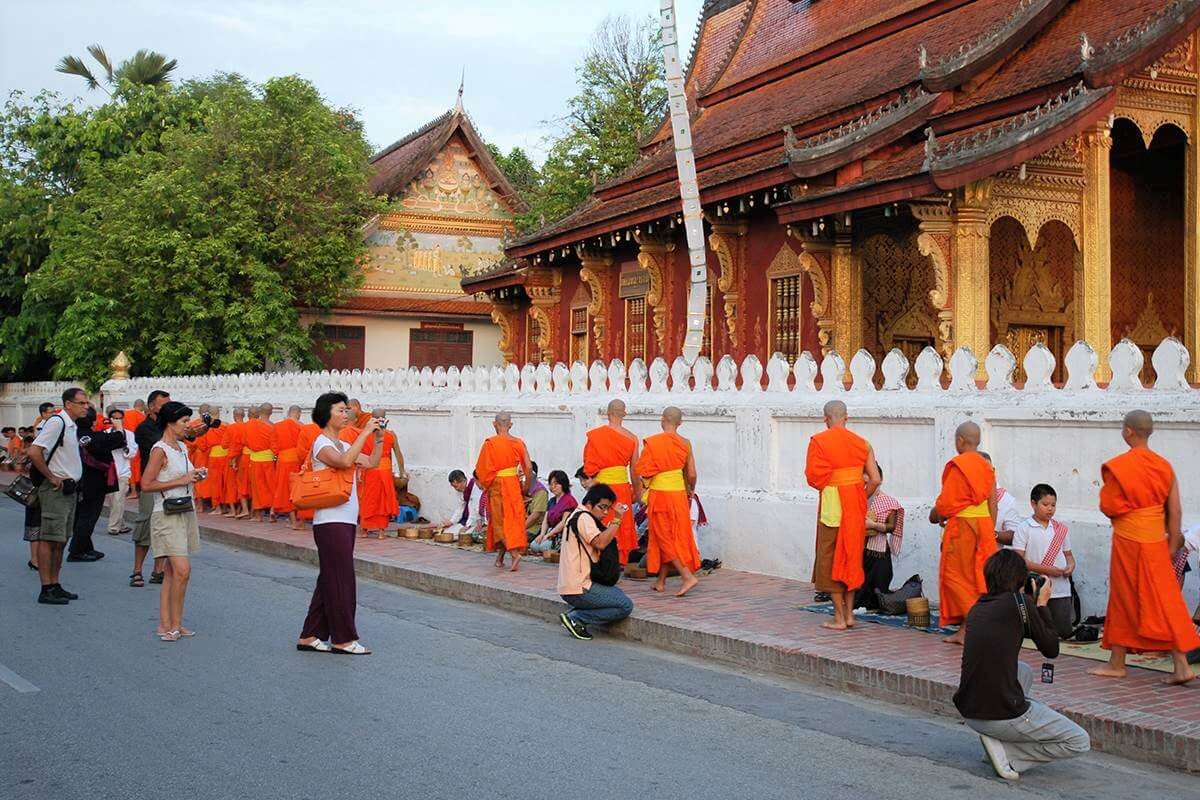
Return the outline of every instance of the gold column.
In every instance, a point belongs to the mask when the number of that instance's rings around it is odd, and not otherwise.
[[[986,219],[990,201],[991,179],[986,179],[967,185],[956,192],[952,263],[954,276],[953,295],[953,329],[956,346],[969,346],[978,360],[977,378],[986,379],[985,360],[991,346],[989,311],[990,299],[990,270],[989,257],[990,229]]]
[[[1111,321],[1111,264],[1110,223],[1111,219],[1109,158],[1112,142],[1107,123],[1087,129],[1081,136],[1085,184],[1082,201],[1082,294],[1077,296],[1075,302],[1080,310],[1076,335],[1089,343],[1099,356],[1098,380],[1107,381],[1110,375],[1107,361],[1112,344]]]
[[[1200,78],[1197,79],[1197,95],[1193,99],[1191,126],[1186,147],[1185,206],[1185,233],[1184,240],[1185,262],[1185,279],[1184,338],[1191,355],[1191,361],[1187,376],[1190,383],[1200,383],[1200,306],[1200,148]]]
[[[863,345],[863,285],[861,261],[853,254],[851,234],[849,230],[840,230],[836,233],[831,254],[831,262],[834,300],[833,305],[834,330],[833,347],[848,363]]]

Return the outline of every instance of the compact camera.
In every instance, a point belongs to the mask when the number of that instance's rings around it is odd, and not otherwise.
[[[210,414],[205,413],[199,416],[206,427],[213,429],[221,427],[221,419],[214,420]]]
[[[203,480],[207,478],[208,474],[208,469],[204,467],[196,469],[196,475],[198,480]]]
[[[1036,598],[1042,587],[1048,579],[1043,575],[1031,572],[1028,577],[1025,589],[1026,593]]]

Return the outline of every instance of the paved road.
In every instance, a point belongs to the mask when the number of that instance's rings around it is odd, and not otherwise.
[[[36,579],[26,568],[19,516],[10,501],[0,499],[0,797],[62,800],[112,798],[326,798],[332,796],[441,798],[818,798],[890,797],[949,798],[1028,795],[1109,798],[1190,796],[1196,778],[1096,754],[1026,775],[1015,788],[992,778],[975,737],[959,724],[906,709],[727,669],[612,640],[573,641],[556,624],[366,581],[360,582],[359,630],[376,655],[364,658],[298,653],[293,645],[315,575],[307,566],[208,544],[195,561],[187,621],[199,636],[168,645],[152,637],[157,611],[157,588],[127,588],[131,544],[97,534],[109,557],[95,564],[66,565],[63,583],[82,597],[66,608],[36,605]]]

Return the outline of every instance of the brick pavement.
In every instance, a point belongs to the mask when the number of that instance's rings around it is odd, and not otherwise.
[[[650,581],[622,581],[637,607],[631,618],[613,628],[612,634],[687,655],[713,658],[744,669],[766,672],[956,717],[951,698],[957,684],[960,649],[942,643],[937,635],[867,623],[846,634],[820,628],[827,617],[800,609],[812,601],[812,586],[798,581],[722,569],[709,576],[686,599],[652,592]],[[1035,695],[1088,729],[1096,749],[1182,769],[1200,772],[1200,687],[1164,687],[1161,673],[1136,668],[1121,682],[1087,676],[1086,670],[1098,662],[1063,655],[1057,660],[1054,685],[1035,684]],[[356,552],[358,574],[423,591],[552,619],[565,607],[555,593],[555,567],[533,557],[525,560],[519,573],[496,570],[491,555],[423,541],[359,539]],[[230,520],[206,514],[200,518],[203,538],[282,557],[316,564],[316,553],[309,531],[290,531],[284,522],[273,524]],[[1041,655],[1027,652],[1022,657],[1040,674]]]

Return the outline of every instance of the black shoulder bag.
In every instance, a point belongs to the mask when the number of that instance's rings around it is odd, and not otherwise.
[[[579,515],[591,513],[580,508],[572,515],[567,524],[568,533],[574,533],[578,544],[590,565],[590,577],[593,582],[606,586],[615,586],[619,580],[620,574],[619,554],[615,537],[601,552],[598,559],[593,560],[587,547],[583,542],[578,530]],[[601,525],[601,521],[592,516],[597,525]]]

